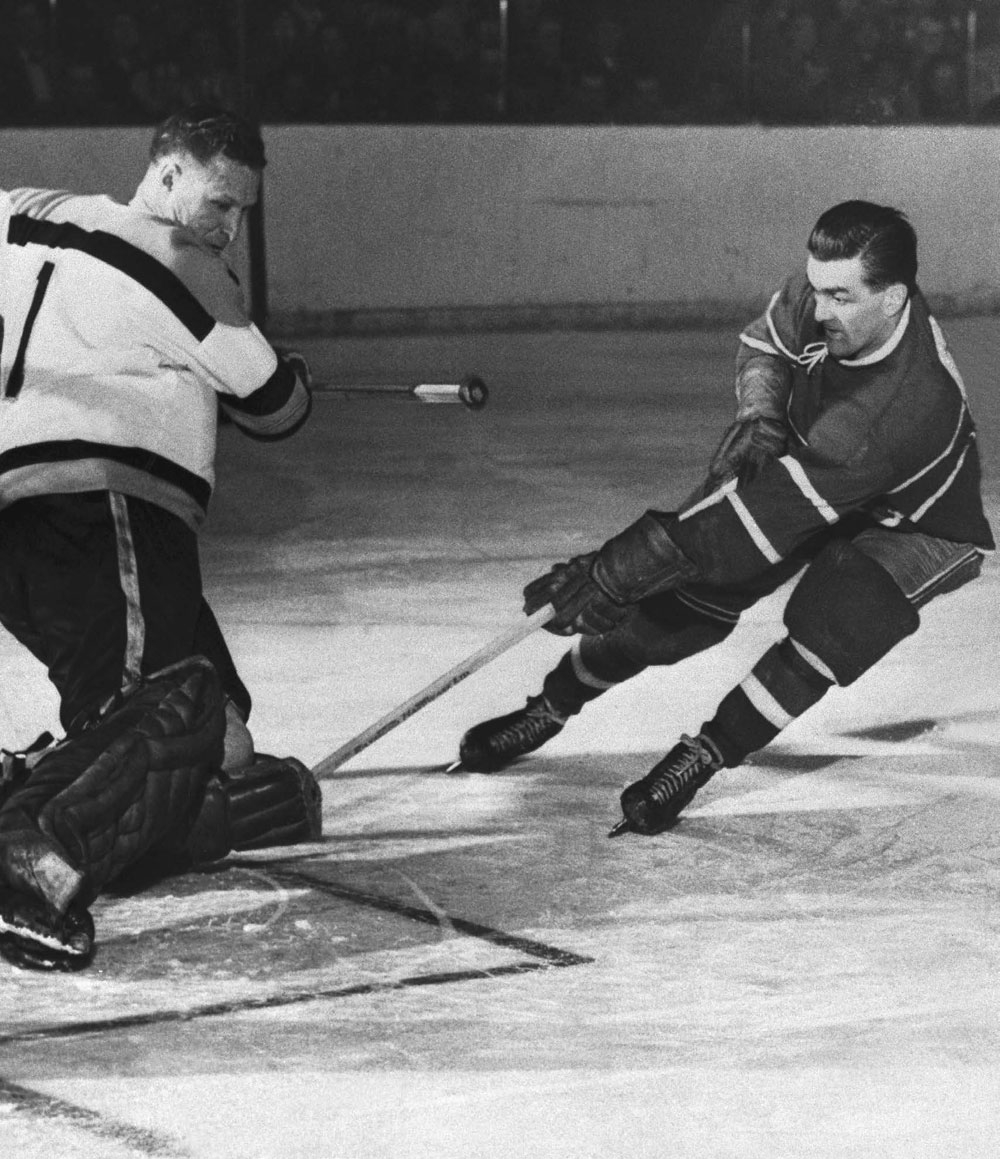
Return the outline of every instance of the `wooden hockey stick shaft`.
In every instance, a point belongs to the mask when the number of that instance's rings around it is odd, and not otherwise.
[[[547,605],[528,617],[517,622],[484,646],[340,747],[317,764],[311,772],[318,778],[330,775],[344,763],[470,675],[507,651],[545,625],[556,613],[551,605]]]
[[[457,382],[408,384],[404,383],[314,383],[313,390],[317,397],[329,396],[342,398],[363,397],[377,397],[392,398],[428,404],[460,404],[472,410],[478,410],[486,405],[489,395],[488,387],[480,377],[470,377]]]

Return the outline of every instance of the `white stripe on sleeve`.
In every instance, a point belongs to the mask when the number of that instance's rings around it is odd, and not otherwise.
[[[787,471],[798,488],[820,514],[827,523],[833,524],[840,518],[835,510],[815,489],[801,464],[795,459],[790,456],[782,456],[777,460]]]
[[[772,564],[780,562],[782,558],[755,520],[737,493],[733,491],[727,497],[734,511],[762,555]]]

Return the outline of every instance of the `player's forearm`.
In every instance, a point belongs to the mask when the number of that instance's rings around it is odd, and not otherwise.
[[[229,395],[220,395],[222,405],[233,420],[245,433],[256,439],[269,440],[285,438],[295,433],[309,417],[312,403],[308,372],[296,359],[279,351],[276,370],[264,384],[247,396],[240,398]]]
[[[760,418],[772,419],[783,423],[786,419],[786,412],[792,377],[791,367],[782,357],[763,353],[741,346],[737,359],[736,388],[737,408],[736,421],[740,422]]]

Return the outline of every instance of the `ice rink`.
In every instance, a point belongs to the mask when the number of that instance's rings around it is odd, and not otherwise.
[[[0,1155],[14,1159],[116,1159],[128,1156],[258,1159],[983,1159],[1000,1154],[1000,702],[1000,577],[992,559],[978,582],[928,607],[923,628],[850,689],[837,690],[749,765],[717,775],[670,834],[607,840],[622,786],[645,773],[682,732],[695,730],[781,629],[782,594],[756,607],[730,642],[675,669],[651,671],[595,702],[543,751],[494,776],[444,773],[465,727],[521,705],[567,642],[539,631],[324,779],[325,840],[315,845],[235,857],[211,871],[97,902],[98,957],[82,976],[38,976],[0,964]],[[519,619],[521,586],[555,561],[598,545],[649,506],[671,508],[697,481],[731,413],[736,327],[688,332],[529,333],[301,342],[320,380],[332,383],[442,381],[477,372],[492,390],[486,410],[319,395],[311,425],[287,443],[258,444],[222,430],[218,487],[202,544],[206,589],[253,695],[258,750],[297,756],[312,765]],[[1000,533],[1000,320],[944,320],[978,420],[989,517]],[[2,742],[23,745],[55,720],[44,672],[0,639]]]

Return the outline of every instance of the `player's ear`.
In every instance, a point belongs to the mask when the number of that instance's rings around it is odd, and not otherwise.
[[[163,187],[168,191],[172,191],[175,182],[180,172],[180,168],[176,159],[168,157],[164,159],[161,165],[159,175],[159,180]]]
[[[908,297],[907,287],[901,283],[893,283],[885,290],[883,300],[883,310],[888,318],[901,311],[905,305]]]

